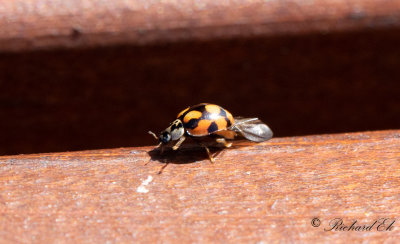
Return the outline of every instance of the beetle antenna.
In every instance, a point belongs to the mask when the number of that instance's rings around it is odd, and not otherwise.
[[[148,131],[148,133],[154,137],[154,138],[158,140],[159,139],[156,134],[151,131]]]

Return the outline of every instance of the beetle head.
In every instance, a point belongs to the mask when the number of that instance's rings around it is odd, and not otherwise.
[[[170,142],[171,141],[177,140],[183,136],[185,131],[184,130],[182,121],[178,119],[177,119],[171,123],[168,128],[167,128],[163,131],[162,131],[158,137],[152,132],[148,132],[151,134],[158,140],[159,140],[160,144],[166,144]]]

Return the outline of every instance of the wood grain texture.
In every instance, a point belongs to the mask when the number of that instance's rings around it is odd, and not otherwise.
[[[328,242],[368,241],[394,243],[400,235],[400,193],[400,130],[285,138],[275,138],[268,142],[256,144],[240,141],[234,148],[220,152],[216,164],[210,164],[203,151],[189,144],[176,153],[168,153],[162,158],[151,147],[131,148],[0,157],[0,239],[5,243],[55,243],[118,243],[135,241],[142,242],[247,242]],[[396,220],[391,231],[324,231],[333,218],[342,218],[347,224],[356,219],[360,224],[372,224],[374,220],[381,218],[391,218]],[[311,227],[311,221],[315,216],[321,219],[321,227]],[[161,174],[156,174],[163,165],[162,161],[171,162]]]
[[[74,47],[82,47],[131,43],[138,44],[184,40],[199,40],[245,36],[254,36],[317,31],[328,32],[338,30],[377,28],[399,26],[400,12],[400,3],[396,1],[374,0],[318,0],[314,1],[292,0],[285,1],[277,0],[267,1],[253,0],[220,1],[206,0],[200,1],[168,0],[164,1],[118,0],[111,1],[91,0],[71,0],[67,1],[59,0],[20,0],[14,1],[0,0],[0,51],[11,51]]]

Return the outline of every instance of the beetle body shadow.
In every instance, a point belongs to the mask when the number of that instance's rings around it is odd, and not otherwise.
[[[172,147],[169,145],[164,145],[155,148],[148,152],[151,159],[148,163],[154,161],[164,164],[158,174],[162,173],[163,169],[169,164],[185,164],[196,163],[200,161],[207,161],[212,163],[206,151],[205,146],[210,150],[210,153],[215,160],[218,161],[218,156],[225,150],[235,148],[234,146],[227,148],[220,144],[215,141],[215,137],[208,137],[204,138],[198,139],[189,138],[181,147],[176,150],[172,150]]]

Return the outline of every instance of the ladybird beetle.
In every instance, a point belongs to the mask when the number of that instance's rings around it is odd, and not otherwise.
[[[202,103],[197,105],[189,107],[179,113],[176,120],[171,123],[168,128],[161,132],[159,136],[149,130],[149,133],[155,137],[159,142],[158,146],[160,146],[162,151],[164,147],[171,142],[176,142],[172,147],[173,150],[177,150],[184,141],[186,137],[197,138],[209,136],[216,136],[216,142],[222,144],[226,147],[230,147],[233,143],[228,143],[226,139],[231,140],[240,135],[251,141],[260,142],[265,141],[271,138],[273,134],[270,128],[257,118],[253,118],[233,117],[231,113],[225,109],[215,104]],[[206,150],[211,161],[214,162],[214,159],[210,153],[209,149],[204,144],[200,143]]]

